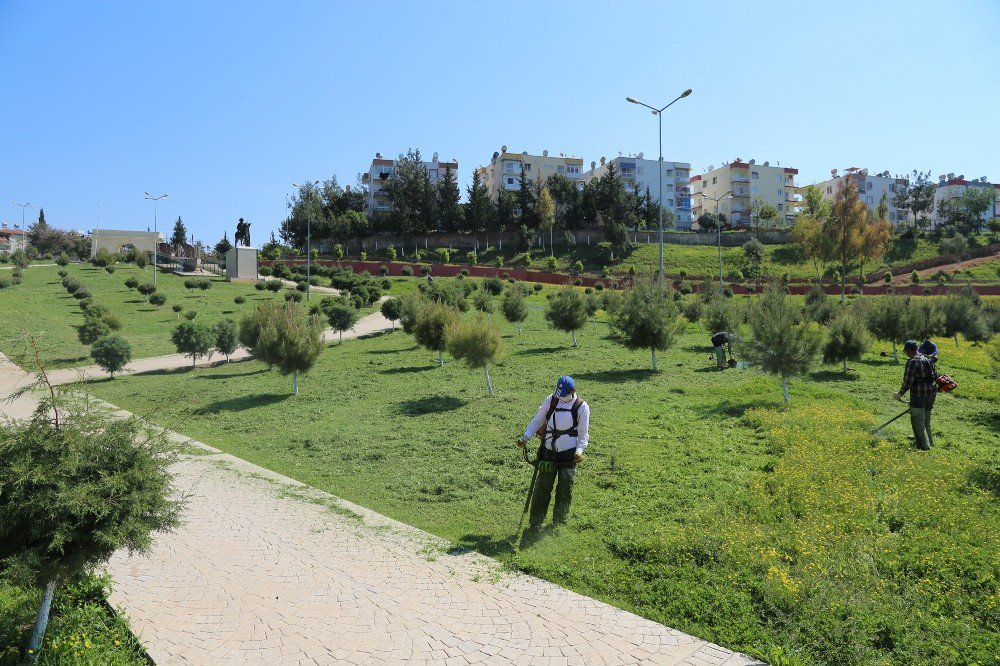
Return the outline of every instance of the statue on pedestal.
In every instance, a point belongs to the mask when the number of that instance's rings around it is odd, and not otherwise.
[[[241,244],[246,247],[251,247],[250,238],[250,222],[245,222],[243,218],[239,218],[239,219],[234,236],[234,241],[237,246]]]

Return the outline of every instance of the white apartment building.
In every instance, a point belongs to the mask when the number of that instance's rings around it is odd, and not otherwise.
[[[750,208],[752,201],[758,198],[775,207],[788,224],[792,222],[799,209],[800,199],[794,179],[799,170],[791,167],[772,166],[768,161],[758,165],[754,159],[745,162],[737,157],[734,161],[716,169],[710,165],[705,173],[691,177],[692,197],[692,215],[695,220],[702,214],[718,212],[725,215],[730,224],[737,226],[751,226]]]
[[[368,187],[368,195],[367,210],[369,214],[380,212],[388,212],[391,208],[385,192],[384,185],[394,171],[397,161],[403,159],[404,155],[400,154],[397,160],[389,159],[384,159],[381,153],[376,153],[368,173],[362,175],[362,183]],[[432,184],[436,184],[443,179],[446,170],[450,169],[457,182],[458,161],[440,162],[438,153],[434,152],[431,161],[422,162],[429,175]]]
[[[19,249],[25,249],[26,245],[26,232],[18,228],[9,228],[5,221],[0,228],[0,252],[13,252]]]
[[[645,159],[642,152],[635,156],[618,156],[609,161],[602,157],[599,165],[592,161],[590,170],[583,174],[583,182],[587,183],[606,174],[610,164],[614,166],[621,178],[626,190],[631,191],[638,187],[640,195],[644,195],[647,186],[654,200],[659,200],[660,192],[660,184],[658,180],[659,169],[657,160]],[[690,176],[691,164],[672,161],[664,161],[662,165],[662,176],[663,206],[675,214],[675,228],[685,230],[691,228],[692,220]]]
[[[836,168],[831,171],[831,178],[815,185],[820,188],[824,198],[832,201],[846,179],[853,179],[858,188],[860,199],[873,213],[878,206],[883,195],[886,195],[889,208],[889,221],[894,226],[906,221],[906,213],[898,210],[894,203],[898,190],[907,183],[907,179],[891,176],[887,170],[874,175],[869,173],[868,169],[861,169],[857,167],[848,167],[841,175]]]
[[[983,225],[991,219],[1000,217],[1000,184],[989,183],[985,176],[975,180],[966,180],[963,174],[956,177],[953,172],[946,175],[940,175],[938,184],[934,194],[934,207],[933,222],[934,226],[944,223],[944,218],[939,214],[940,203],[944,200],[961,196],[967,188],[993,188],[997,196],[994,200],[994,205],[983,214],[982,219]]]
[[[526,152],[518,153],[509,153],[506,145],[500,151],[494,153],[489,164],[478,168],[481,181],[494,201],[498,199],[501,189],[514,192],[520,189],[520,180],[522,165],[529,186],[533,185],[537,178],[546,178],[555,174],[563,175],[583,186],[582,174],[583,158],[569,157],[561,153],[558,157],[550,156],[548,150],[543,150],[542,155],[531,155]]]

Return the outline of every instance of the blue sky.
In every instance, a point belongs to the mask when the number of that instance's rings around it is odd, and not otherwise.
[[[896,173],[918,169],[1000,180],[1000,85],[1000,4],[994,0],[939,2],[589,2],[242,2],[64,2],[0,0],[0,219],[20,224],[20,211],[11,201],[40,203],[51,224],[91,230],[100,211],[104,228],[145,228],[153,223],[153,207],[142,192],[171,195],[158,207],[162,230],[180,215],[196,237],[212,244],[242,216],[252,221],[255,245],[278,225],[293,181],[337,175],[342,184],[352,184],[377,151],[391,157],[411,147],[459,160],[462,187],[501,144],[516,151],[568,153],[589,161],[624,153],[657,154],[655,117],[624,100],[626,95],[663,105],[688,86],[695,91],[664,114],[664,157],[693,163],[695,171],[740,156],[799,168],[801,184],[825,178],[831,169],[855,166]]]

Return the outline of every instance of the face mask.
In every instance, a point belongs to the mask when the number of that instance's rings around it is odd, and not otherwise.
[[[559,398],[560,403],[568,403],[574,400],[576,396],[572,394],[568,395],[569,396]]]

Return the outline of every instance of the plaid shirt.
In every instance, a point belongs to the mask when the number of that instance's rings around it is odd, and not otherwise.
[[[903,396],[909,389],[912,397],[928,397],[936,393],[936,384],[934,378],[935,373],[932,361],[922,354],[918,353],[907,361],[905,368],[903,383],[899,393]],[[931,376],[925,376],[929,370]]]

